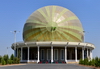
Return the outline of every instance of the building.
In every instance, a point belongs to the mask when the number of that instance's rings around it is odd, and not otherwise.
[[[39,9],[32,13],[26,21],[26,22],[23,29],[23,42],[17,42],[12,44],[12,49],[14,49],[15,53],[16,56],[21,58],[20,62],[31,62],[44,63],[42,62],[50,63],[67,62],[65,63],[72,61],[79,62],[77,61],[81,58],[83,59],[88,57],[88,58],[92,59],[92,51],[95,47],[93,44],[89,43],[85,43],[85,34],[80,21],[76,15],[69,10],[65,8],[58,6],[46,6]]]

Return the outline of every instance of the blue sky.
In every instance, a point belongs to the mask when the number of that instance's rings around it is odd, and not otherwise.
[[[9,31],[13,31],[16,30],[21,32],[19,33],[17,33],[17,41],[20,42],[18,41],[23,41],[22,36],[23,27],[26,21],[26,20],[30,15],[31,14],[36,10],[42,7],[50,5],[56,5],[64,7],[72,11],[80,20],[82,24],[85,31],[86,31],[85,36],[85,42],[93,43],[94,44],[96,48],[93,51],[93,57],[98,56],[100,57],[100,53],[99,55],[100,49],[100,0],[0,0],[0,32],[1,30],[0,35],[0,55],[8,54],[7,53],[7,47],[9,47],[8,52],[9,55],[13,53],[13,50],[10,48],[12,43],[14,42],[14,34],[13,34]]]

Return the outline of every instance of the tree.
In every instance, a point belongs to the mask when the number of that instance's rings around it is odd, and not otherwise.
[[[14,60],[14,56],[13,53],[10,57],[10,60]]]
[[[2,57],[1,55],[0,58],[0,62],[1,64]]]
[[[9,58],[8,55],[4,55],[3,58],[6,63],[7,65],[8,63]]]
[[[6,60],[5,62],[4,58],[2,58],[1,63],[2,65],[6,65]]]
[[[97,57],[95,57],[95,66],[98,67],[99,65],[98,60],[100,59]]]

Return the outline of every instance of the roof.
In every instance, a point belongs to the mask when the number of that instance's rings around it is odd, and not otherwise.
[[[84,37],[83,29],[80,21],[76,15],[74,13],[67,9],[63,7],[59,6],[46,6],[44,7],[43,7],[37,10],[30,15],[26,22],[24,26],[23,33],[23,39],[25,42],[30,41],[65,41],[78,42],[82,42]]]
[[[65,47],[63,46],[72,47],[84,47],[94,49],[96,47],[94,45],[90,43],[78,42],[57,42],[53,41],[51,42],[20,42],[14,43],[13,42],[12,47],[14,50],[14,46],[21,48],[22,47],[29,47],[27,46],[34,47],[38,47],[36,46],[45,47],[53,46],[56,47]]]

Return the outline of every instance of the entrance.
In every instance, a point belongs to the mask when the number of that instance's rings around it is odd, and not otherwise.
[[[75,48],[71,47],[66,49],[68,50],[67,53],[67,59],[70,60],[75,60]]]

